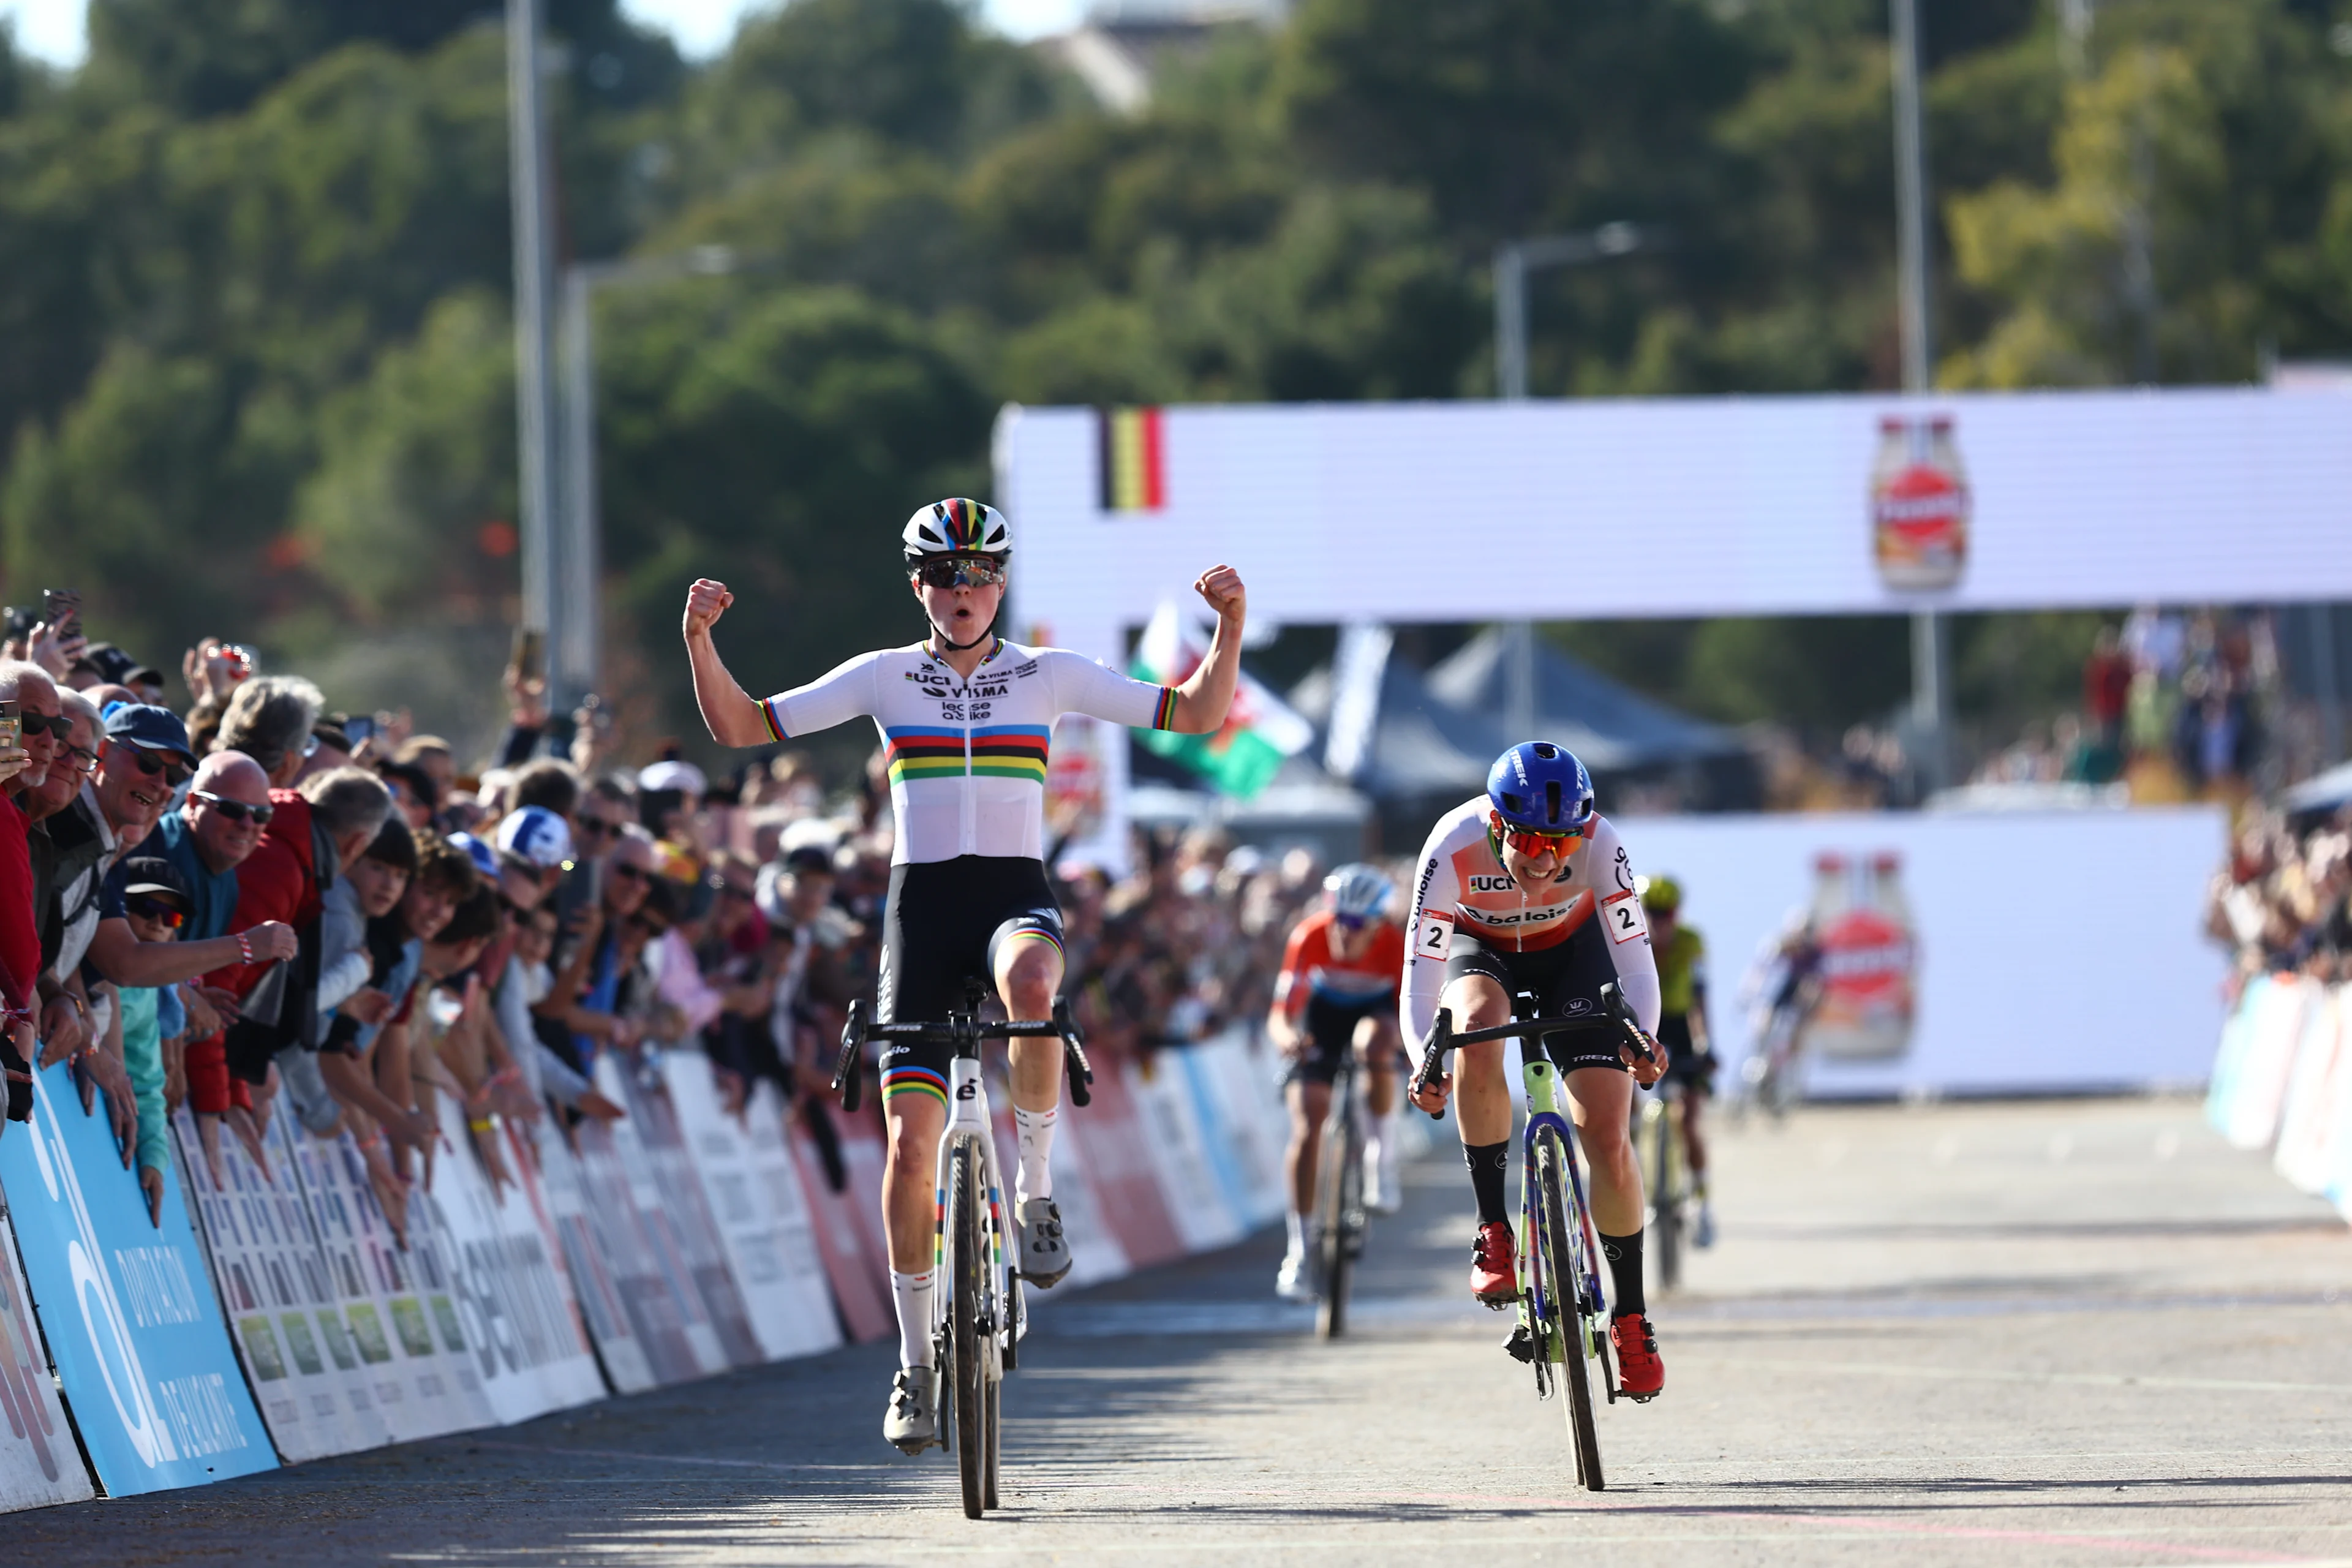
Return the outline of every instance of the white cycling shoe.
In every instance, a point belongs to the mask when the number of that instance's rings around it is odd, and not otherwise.
[[[1032,1198],[1019,1204],[1020,1274],[1024,1280],[1042,1289],[1057,1284],[1070,1270],[1072,1261],[1057,1205],[1050,1198]]]
[[[938,1429],[938,1373],[931,1367],[901,1367],[896,1376],[883,1427],[885,1439],[910,1457],[932,1447],[943,1447]]]
[[[1286,1253],[1278,1269],[1275,1291],[1280,1299],[1291,1301],[1312,1301],[1316,1300],[1316,1293],[1307,1279],[1307,1261],[1301,1253]]]

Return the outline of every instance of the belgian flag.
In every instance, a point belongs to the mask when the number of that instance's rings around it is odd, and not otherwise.
[[[1161,408],[1155,407],[1104,408],[1097,409],[1100,509],[1106,511],[1149,511],[1160,510],[1166,505],[1163,416]]]

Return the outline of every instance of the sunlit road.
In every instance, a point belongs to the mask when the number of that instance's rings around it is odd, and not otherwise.
[[[1438,1552],[1606,1563],[2352,1563],[2352,1238],[2342,1223],[2204,1131],[2192,1104],[2170,1100],[1814,1111],[1719,1138],[1720,1246],[1693,1259],[1688,1289],[1658,1306],[1669,1388],[1655,1405],[1601,1412],[1612,1490],[1577,1492],[1562,1419],[1497,1347],[1505,1321],[1466,1302],[1466,1181],[1451,1155],[1415,1166],[1407,1214],[1381,1223],[1362,1284],[1361,1334],[1340,1346],[1313,1342],[1267,1296],[1278,1243],[1269,1239],[1064,1300],[1048,1298],[1008,1394],[1006,1511],[982,1524],[961,1517],[950,1460],[901,1461],[877,1436],[890,1352],[876,1345],[478,1436],[431,1442],[188,1492],[47,1510],[0,1520],[0,1562],[37,1563],[835,1563],[942,1560],[1429,1563]]]

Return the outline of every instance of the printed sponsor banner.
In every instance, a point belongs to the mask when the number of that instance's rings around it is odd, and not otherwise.
[[[806,1353],[839,1342],[829,1294],[819,1260],[809,1250],[808,1221],[787,1156],[761,1169],[755,1162],[751,1128],[759,1121],[760,1102],[746,1103],[746,1122],[739,1123],[725,1114],[709,1058],[697,1050],[666,1050],[659,1060],[663,1080],[725,1258],[725,1268],[740,1300],[760,1355],[769,1361]],[[789,1210],[780,1208],[773,1181],[779,1173],[792,1186]],[[776,1153],[782,1155],[781,1131],[772,1132]]]
[[[1065,1237],[1071,1253],[1071,1272],[1066,1287],[1086,1286],[1124,1277],[1132,1268],[1119,1236],[1111,1224],[1089,1173],[1084,1137],[1076,1131],[1077,1124],[1097,1115],[1100,1100],[1082,1109],[1072,1106],[1065,1097],[1057,1122],[1057,1134],[1048,1159],[1055,1202],[1061,1215]],[[1017,1145],[1008,1133],[1000,1134],[1001,1145],[1017,1154]]]
[[[1728,1090],[1759,1038],[1769,999],[1764,954],[1787,932],[1808,924],[1819,934],[1822,1031],[1806,1046],[1806,1090],[1822,1096],[2074,1090],[2197,1084],[2207,1078],[2221,1016],[2226,958],[2197,928],[2209,870],[2225,847],[2226,817],[2217,805],[2058,812],[1630,816],[1617,821],[1633,872],[1673,875],[1685,888],[1684,915],[1706,940],[1709,1016]]]
[[[216,1184],[192,1112],[183,1108],[173,1119],[180,1173],[188,1182],[230,1332],[263,1416],[280,1454],[292,1463],[383,1446],[394,1440],[357,1353],[297,1175],[286,1117],[274,1117],[266,1142],[272,1165],[266,1175],[236,1138],[224,1134],[218,1140]]]
[[[1235,1178],[1234,1206],[1252,1228],[1280,1217],[1286,1209],[1283,1167],[1287,1140],[1287,1121],[1276,1083],[1243,1030],[1235,1028],[1191,1052],[1196,1095],[1214,1099],[1221,1107],[1224,1136],[1229,1145],[1226,1163]]]
[[[1182,1256],[1188,1249],[1162,1192],[1148,1133],[1130,1088],[1134,1068],[1097,1061],[1090,1107],[1072,1120],[1069,1130],[1082,1148],[1082,1163],[1109,1232],[1116,1236],[1129,1265],[1139,1269]]]
[[[2343,1043],[2343,987],[2317,988],[2305,1014],[2293,1067],[2284,1100],[2274,1160],[2276,1169],[2284,1179],[2306,1193],[2324,1194],[2327,1191],[2340,1076],[2347,1070]]]
[[[47,1359],[18,1259],[17,1239],[4,1207],[0,1205],[0,1415],[6,1423],[0,1430],[0,1512],[90,1499],[95,1492],[68,1426]]]
[[[793,1322],[798,1343],[788,1354],[813,1354],[833,1349],[844,1342],[832,1287],[816,1244],[817,1221],[785,1131],[789,1110],[777,1085],[764,1079],[754,1086],[742,1128],[754,1178],[764,1194],[776,1227],[779,1247],[803,1306]]]
[[[840,1188],[834,1187],[816,1142],[803,1126],[793,1125],[786,1133],[802,1186],[814,1217],[814,1237],[849,1339],[862,1342],[895,1334],[895,1317],[889,1291],[887,1257],[871,1242],[855,1212],[860,1199],[845,1166]],[[836,1126],[846,1118],[821,1109],[817,1114],[832,1116]]]
[[[373,1395],[396,1442],[492,1426],[496,1415],[468,1356],[448,1277],[442,1266],[430,1206],[410,1199],[405,1218],[409,1244],[404,1247],[380,1205],[359,1150],[349,1132],[326,1142],[287,1127],[283,1130],[314,1228]],[[436,1152],[435,1163],[450,1156],[446,1148]]]
[[[509,1424],[604,1397],[605,1390],[561,1261],[561,1245],[541,1220],[543,1206],[531,1193],[538,1177],[529,1145],[494,1120],[493,1128],[509,1181],[495,1184],[471,1142],[465,1110],[455,1095],[436,1095],[446,1146],[434,1164],[430,1184],[411,1192],[410,1209],[425,1220],[412,1246],[431,1250],[438,1273],[447,1280],[456,1321],[440,1324],[446,1342],[462,1345],[499,1423]]]
[[[686,1272],[681,1278],[699,1298],[725,1363],[740,1367],[761,1364],[766,1358],[754,1331],[672,1102],[657,1068],[626,1068],[608,1055],[613,1077],[623,1085],[631,1116],[614,1129],[632,1170],[633,1188],[643,1209],[650,1202],[649,1232],[657,1218]],[[634,1139],[637,1152],[631,1156],[627,1145]]]
[[[8,1194],[26,1283],[69,1407],[100,1484],[114,1497],[165,1489],[273,1468],[279,1462],[247,1388],[213,1294],[176,1171],[167,1171],[160,1226],[151,1223],[144,1196],[122,1160],[104,1114],[85,1115],[68,1064],[37,1073],[33,1119],[0,1139],[0,1187]]]
[[[610,1127],[586,1121],[573,1130],[586,1219],[608,1264],[636,1340],[658,1384],[691,1381],[724,1369],[726,1362],[698,1291],[693,1289],[673,1242],[656,1235],[646,1223],[646,1207],[658,1208],[658,1194],[649,1191],[643,1205],[621,1143]],[[618,1101],[625,1092],[615,1074],[608,1086],[600,1072],[599,1089]]]
[[[600,1227],[591,1223],[584,1179],[571,1142],[556,1129],[543,1125],[531,1137],[548,1221],[556,1235],[577,1303],[606,1377],[618,1394],[640,1393],[659,1384],[643,1342],[638,1339],[621,1282],[626,1272],[622,1261],[607,1254]]]
[[[1229,1205],[1212,1164],[1206,1138],[1196,1118],[1192,1096],[1183,1081],[1184,1068],[1168,1057],[1180,1053],[1160,1052],[1149,1077],[1139,1065],[1124,1068],[1129,1094],[1137,1108],[1148,1148],[1170,1212],[1187,1251],[1201,1251],[1231,1244],[1243,1234],[1243,1223]]]
[[[1238,1228],[1244,1231],[1254,1224],[1255,1196],[1250,1188],[1250,1178],[1241,1164],[1236,1130],[1213,1079],[1213,1068],[1202,1058],[1215,1047],[1202,1041],[1159,1054],[1158,1066],[1173,1079],[1169,1090],[1184,1095],[1208,1167]]]

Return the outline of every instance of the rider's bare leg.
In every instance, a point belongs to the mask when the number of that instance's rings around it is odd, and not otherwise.
[[[1644,1215],[1643,1185],[1630,1132],[1633,1079],[1621,1068],[1580,1068],[1566,1075],[1573,1118],[1591,1172],[1592,1213],[1598,1230],[1606,1235],[1630,1235],[1641,1229]]]
[[[1331,1085],[1299,1079],[1289,1084],[1286,1096],[1291,1117],[1291,1135],[1286,1163],[1291,1195],[1290,1213],[1307,1217],[1314,1214],[1321,1128],[1329,1108]]]
[[[935,1237],[938,1148],[946,1120],[945,1106],[934,1094],[908,1090],[886,1099],[884,1110],[888,1136],[888,1153],[883,1178],[883,1209],[892,1268],[904,1272],[928,1270],[932,1264]]]

